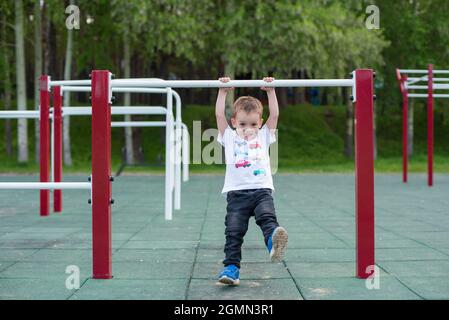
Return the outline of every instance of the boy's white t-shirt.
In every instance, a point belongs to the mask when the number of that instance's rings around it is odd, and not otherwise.
[[[274,190],[270,166],[269,149],[269,145],[277,140],[275,136],[265,124],[258,132],[257,136],[250,140],[245,140],[239,136],[236,132],[228,126],[225,130],[223,136],[219,132],[217,140],[225,148],[226,170],[224,186],[221,193],[226,193],[229,191],[251,189],[268,188]]]

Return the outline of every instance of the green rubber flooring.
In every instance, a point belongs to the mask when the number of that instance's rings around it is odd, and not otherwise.
[[[240,287],[228,287],[216,284],[216,278],[222,267],[224,240],[225,199],[220,193],[223,181],[223,176],[196,175],[182,185],[182,209],[174,212],[173,221],[165,221],[163,213],[164,178],[158,175],[117,177],[112,185],[115,202],[112,208],[113,280],[92,280],[91,223],[91,208],[87,201],[91,194],[85,190],[65,190],[63,198],[63,213],[39,217],[38,191],[29,190],[0,190],[0,299],[219,299],[290,299],[449,299],[449,175],[435,176],[435,187],[427,188],[425,175],[411,175],[409,184],[403,184],[399,175],[376,175],[376,263],[380,271],[377,286],[355,277],[354,176],[349,174],[307,174],[302,175],[276,175],[274,179],[276,190],[274,197],[279,222],[289,232],[289,245],[283,263],[271,263],[259,228],[252,219],[243,245]],[[6,176],[0,176],[0,181],[37,181],[35,176]],[[70,285],[74,275],[66,271],[70,265],[79,269],[79,289]],[[86,176],[65,177],[65,181],[86,181]]]

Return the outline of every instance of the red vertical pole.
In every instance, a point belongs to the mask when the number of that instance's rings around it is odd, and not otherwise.
[[[46,75],[42,75],[40,78],[40,182],[49,182],[49,112],[50,96],[49,89],[49,84],[50,78]],[[50,194],[49,190],[40,190],[40,216],[48,216],[50,211]]]
[[[404,76],[401,81],[402,82],[401,87],[402,94],[403,98],[403,182],[407,184],[408,176],[408,92],[406,88],[405,89],[405,84],[407,80],[407,76]]]
[[[355,73],[356,96],[355,113],[355,155],[356,177],[356,274],[358,278],[367,278],[371,275],[373,270],[367,271],[367,268],[375,265],[374,230],[374,119],[373,78],[373,71],[368,69],[357,69]]]
[[[429,63],[428,70],[428,96],[427,107],[428,129],[428,186],[433,186],[433,164],[434,142],[434,130],[433,107],[433,65]]]
[[[54,108],[53,109],[54,135],[54,144],[53,148],[54,152],[54,165],[53,169],[54,179],[55,182],[62,182],[62,100],[61,87],[56,85],[53,89]],[[57,190],[55,189],[53,193],[53,203],[55,212],[62,212],[62,190]]]
[[[112,278],[111,224],[111,132],[110,95],[110,72],[106,70],[96,70],[92,72],[92,206],[93,270],[93,279],[107,279]]]

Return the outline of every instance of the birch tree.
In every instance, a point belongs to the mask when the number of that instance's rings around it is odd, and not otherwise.
[[[27,108],[25,63],[24,32],[23,4],[22,0],[15,0],[15,44],[16,66],[17,99],[17,104],[18,110],[26,110]],[[18,163],[24,163],[28,161],[28,154],[27,119],[18,119]]]
[[[39,111],[40,99],[39,82],[39,78],[42,74],[42,40],[41,7],[41,0],[34,0],[34,13],[33,17],[34,21],[34,58],[35,56],[34,65],[34,91],[35,109]],[[39,164],[40,158],[40,139],[39,141],[40,134],[40,130],[39,121],[37,118],[35,121],[35,162]]]

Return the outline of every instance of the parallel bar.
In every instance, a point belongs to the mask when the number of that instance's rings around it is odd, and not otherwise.
[[[373,74],[372,70],[356,70],[355,74],[355,78],[357,89],[357,95],[355,109],[355,152],[356,174],[356,274],[358,278],[367,278],[371,276],[374,270],[375,261],[374,236],[374,138],[373,134],[374,130],[373,79]]]
[[[232,87],[263,87],[261,86],[270,87],[352,87],[354,83],[352,79],[330,79],[306,80],[302,79],[290,80],[275,80],[272,82],[268,83],[262,80],[232,80],[226,83],[224,83],[218,80],[170,80],[166,81],[154,80],[140,80],[134,81],[131,79],[118,79],[116,80],[112,80],[112,87],[150,87],[165,88],[169,87],[174,88],[209,88]]]
[[[131,121],[125,122],[127,121],[123,121],[119,122],[111,122],[111,127],[165,127],[167,122],[163,121]]]
[[[60,189],[91,189],[91,183],[75,182],[62,182],[58,183],[54,182],[0,182],[0,189],[19,189],[36,190],[40,190],[44,191]]]
[[[428,98],[427,102],[428,130],[428,186],[433,186],[433,163],[434,141],[434,130],[433,125],[434,127],[433,106],[433,79],[432,81],[433,73],[433,65],[429,63],[428,72]]]
[[[91,84],[91,80],[62,80],[58,81],[50,81],[49,84],[51,87],[56,86],[90,86]]]
[[[5,111],[1,110],[3,111],[0,111],[0,119],[20,119],[24,118],[31,119],[39,119],[40,115],[40,111],[22,111],[24,110],[18,111],[10,111],[12,110]]]
[[[144,88],[134,87],[130,86],[132,87],[113,87],[113,92],[122,93],[162,93],[160,94],[166,93],[167,90],[164,88]]]
[[[89,86],[63,86],[62,88],[63,92],[91,92],[91,87]]]
[[[408,73],[424,74],[428,74],[428,70],[424,69],[400,69],[398,70],[402,73],[405,73],[410,74]],[[433,70],[433,74],[449,74],[449,70]]]
[[[173,151],[173,122],[174,124],[172,111],[173,97],[171,90],[171,88],[167,88],[167,108],[168,112],[166,116],[166,135],[165,158],[165,220],[172,220],[173,216],[173,193],[172,195],[173,187],[173,173],[172,169],[174,164],[173,161],[174,156]]]
[[[189,132],[187,127],[183,122],[182,125],[182,129],[183,127],[182,136],[182,151],[183,173],[182,171],[183,177],[183,181],[185,182],[189,180],[189,172],[190,152],[190,139]]]
[[[420,77],[410,77],[409,76],[408,81],[428,81],[427,74],[426,76]],[[434,84],[436,82],[444,82],[449,81],[449,78],[444,78],[434,77],[433,80]]]
[[[49,84],[50,78],[46,75],[42,75],[40,78],[40,182],[44,183],[49,182],[49,154],[50,150],[49,141],[49,109],[50,101]],[[40,190],[40,216],[48,216],[50,212],[50,195],[49,190]]]
[[[112,257],[111,218],[111,130],[110,124],[111,120],[109,97],[110,81],[111,75],[109,71],[103,70],[96,70],[92,72],[92,182],[92,217],[93,279],[108,279],[112,278]]]
[[[132,106],[134,107],[111,107],[111,115],[163,115],[167,113],[166,108],[158,106],[150,107],[138,107]],[[92,115],[92,107],[63,107],[62,110],[64,116],[71,115]]]
[[[428,89],[428,85],[407,85],[406,83],[406,89],[416,90],[417,89]],[[449,84],[433,84],[432,86],[434,90],[439,89],[449,89]]]
[[[410,93],[409,92],[408,97],[413,98],[428,98],[428,94],[422,94]],[[449,94],[433,94],[433,97],[436,98],[449,98]]]
[[[61,93],[60,86],[55,86],[53,89],[54,104],[53,113],[53,126],[54,128],[53,133],[54,137],[53,142],[53,152],[54,156],[53,169],[53,173],[54,181],[57,183],[62,181],[62,109],[62,97]],[[53,193],[53,199],[54,212],[62,212],[62,193],[61,189],[56,189]]]

